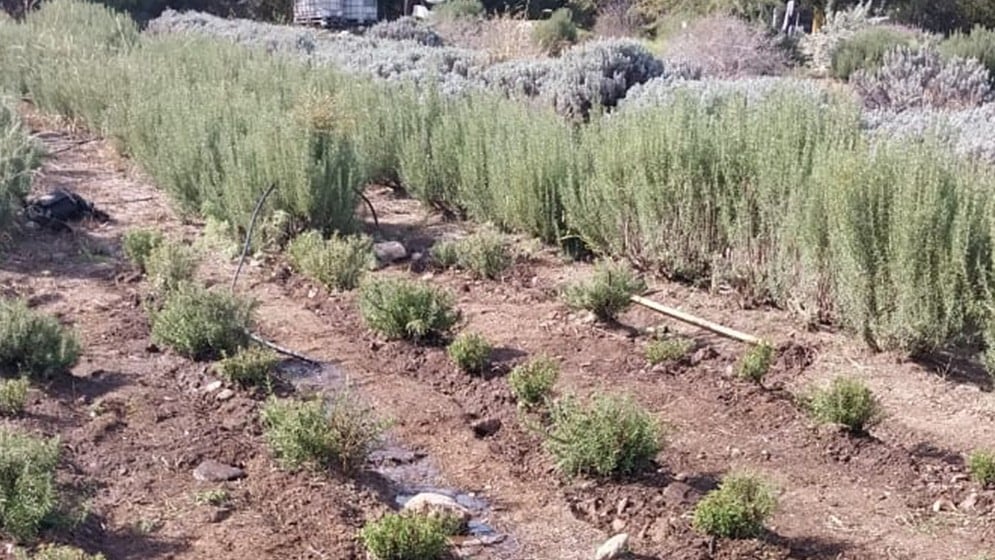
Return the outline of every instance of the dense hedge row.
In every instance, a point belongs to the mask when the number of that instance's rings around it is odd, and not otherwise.
[[[929,135],[914,140],[872,140],[864,133],[859,106],[850,98],[808,91],[790,82],[774,82],[763,97],[721,87],[704,102],[694,91],[671,91],[657,102],[591,118],[589,124],[572,124],[547,107],[519,103],[484,91],[446,97],[434,89],[356,79],[288,57],[205,39],[173,36],[141,37],[128,24],[88,4],[55,0],[22,25],[0,24],[0,41],[18,48],[2,50],[3,85],[27,92],[44,108],[79,118],[109,134],[155,177],[181,207],[245,226],[254,199],[271,183],[278,184],[274,207],[290,216],[284,223],[298,231],[311,226],[330,232],[352,228],[356,191],[369,181],[395,179],[424,201],[554,242],[580,238],[595,251],[625,256],[655,270],[697,282],[731,284],[761,299],[809,312],[850,328],[876,346],[926,350],[973,335],[987,322],[995,209],[987,194],[995,188],[993,172],[956,156]],[[660,70],[650,62],[633,78],[615,71],[612,80],[637,81]]]

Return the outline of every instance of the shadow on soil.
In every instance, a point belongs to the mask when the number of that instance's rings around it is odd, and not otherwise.
[[[113,255],[120,245],[120,239],[107,239],[97,238],[87,231],[87,227],[96,227],[88,224],[72,223],[73,232],[58,233],[42,229],[29,229],[23,225],[18,232],[14,233],[11,245],[17,247],[16,253],[7,251],[0,261],[0,269],[23,275],[112,280],[122,269]]]
[[[835,560],[845,554],[854,552],[852,547],[839,541],[818,537],[797,537],[791,538],[769,533],[766,538],[770,543],[789,549],[789,558],[794,558],[810,560]]]
[[[993,376],[988,373],[983,365],[976,358],[978,351],[970,349],[960,349],[955,351],[938,352],[931,355],[917,356],[914,360],[917,364],[943,379],[959,385],[972,385],[985,392],[993,392]]]
[[[110,522],[99,515],[90,514],[84,523],[74,529],[71,542],[92,554],[101,553],[109,560],[133,560],[171,557],[190,548],[189,542],[184,539],[169,538],[156,536],[154,532],[144,531],[139,527],[128,528],[112,531],[105,530]]]
[[[49,395],[64,401],[74,401],[82,396],[87,402],[91,402],[108,393],[112,392],[128,383],[128,376],[118,372],[100,371],[87,378],[83,378],[70,375],[61,375],[48,382],[44,387],[44,391]]]

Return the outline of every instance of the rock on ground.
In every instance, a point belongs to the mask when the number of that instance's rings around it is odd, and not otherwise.
[[[193,473],[194,479],[206,482],[215,482],[228,481],[243,478],[246,474],[244,470],[239,468],[227,465],[219,462],[212,459],[208,459],[200,463]]]
[[[461,523],[461,527],[465,529],[471,517],[470,511],[448,496],[442,494],[427,492],[423,492],[414,496],[407,501],[404,506],[404,510],[423,515],[451,515],[458,519]]]
[[[609,560],[619,558],[628,551],[628,534],[623,533],[614,536],[608,540],[596,551],[595,560]]]

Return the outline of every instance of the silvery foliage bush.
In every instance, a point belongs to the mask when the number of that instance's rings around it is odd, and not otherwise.
[[[777,46],[764,30],[738,18],[720,15],[703,17],[693,22],[688,28],[666,42],[666,54],[668,58],[688,61],[702,68],[707,75],[726,78],[746,76],[780,75],[789,67],[789,61],[786,51]]]
[[[837,11],[827,8],[827,16],[824,25],[818,32],[804,35],[799,41],[798,48],[808,65],[816,74],[827,75],[831,67],[833,53],[840,44],[851,37],[858,31],[884,20],[870,16],[873,0],[869,0],[865,3],[861,2],[848,9]]]
[[[530,98],[540,96],[546,84],[556,72],[558,67],[556,61],[548,59],[518,59],[495,64],[483,71],[480,78],[487,87],[493,90],[498,91],[511,98]]]
[[[830,100],[830,92],[812,80],[778,77],[762,77],[734,80],[724,79],[682,80],[667,76],[653,79],[633,87],[618,105],[617,112],[636,110],[663,105],[680,95],[687,94],[699,100],[705,105],[711,105],[732,96],[739,96],[749,105],[765,100],[773,94],[787,92],[808,97],[820,103],[828,104]]]
[[[439,47],[443,45],[443,40],[436,32],[422,21],[412,16],[406,16],[393,20],[384,20],[371,27],[366,33],[367,37],[378,39],[386,39],[398,41],[413,41],[429,47]]]
[[[929,107],[959,109],[980,105],[992,97],[989,71],[978,60],[955,57],[947,59],[931,48],[899,48],[885,55],[882,67],[871,70],[860,70],[851,75],[850,83],[868,109],[890,109],[897,112],[916,107]]]
[[[960,154],[995,164],[995,104],[987,104],[982,106],[959,110],[944,110],[932,108],[918,108],[900,112],[884,110],[867,111],[861,116],[863,126],[871,138],[887,140],[899,137],[914,139],[931,136],[945,142]]]
[[[632,86],[663,75],[665,70],[664,63],[655,57],[639,43],[634,41],[613,39],[596,41],[571,48],[560,59],[556,70],[543,85],[542,94],[558,113],[575,118],[585,118],[595,105],[613,108]]]
[[[443,91],[459,92],[469,87],[468,80],[486,60],[482,54],[473,51],[448,47],[430,47],[413,40],[383,39],[346,33],[304,30],[296,27],[262,23],[241,19],[225,19],[197,12],[179,12],[168,10],[148,25],[152,33],[199,33],[227,39],[248,46],[265,46],[268,50],[289,53],[316,64],[334,66],[343,71],[388,80],[408,80],[418,83],[437,83]]]

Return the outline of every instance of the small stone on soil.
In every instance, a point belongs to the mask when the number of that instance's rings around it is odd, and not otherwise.
[[[388,264],[405,259],[408,255],[404,245],[396,241],[388,241],[374,244],[374,252],[378,261],[383,264]]]
[[[215,380],[204,387],[203,390],[206,393],[210,393],[215,391],[221,388],[222,384],[221,380]]]
[[[216,394],[216,399],[220,401],[224,401],[232,398],[235,394],[234,390],[229,389],[225,389]]]
[[[429,492],[424,492],[416,495],[408,500],[405,504],[403,509],[417,514],[425,514],[429,515],[436,514],[453,515],[461,519],[464,531],[471,516],[470,512],[464,507],[448,496],[441,494]]]
[[[954,503],[950,500],[946,498],[940,498],[933,503],[932,508],[933,513],[939,513],[945,510],[948,511],[953,512],[957,509]]]
[[[612,522],[611,527],[613,532],[617,533],[625,529],[626,523],[623,519],[615,518]]]
[[[628,543],[629,538],[627,534],[623,533],[614,536],[597,549],[595,556],[595,560],[609,560],[618,558],[627,551]]]
[[[500,419],[496,418],[483,419],[472,424],[472,430],[477,438],[484,438],[493,435],[501,429],[502,423]]]
[[[204,460],[194,471],[193,475],[196,480],[206,482],[217,482],[234,480],[246,476],[245,470],[224,464],[212,459]]]

